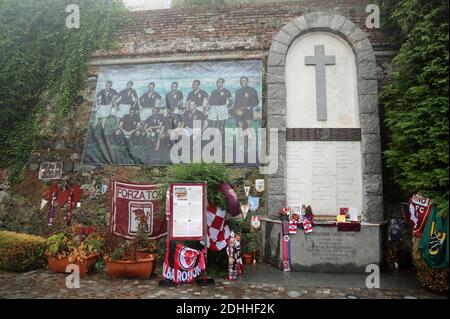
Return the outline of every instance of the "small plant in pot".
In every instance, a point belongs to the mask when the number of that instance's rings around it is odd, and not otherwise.
[[[111,233],[108,233],[105,244],[104,260],[106,264],[108,275],[112,277],[121,277],[119,276],[133,277],[150,278],[154,272],[157,256],[157,254],[155,254],[156,244],[148,239],[143,225],[148,223],[144,217],[139,220],[138,233],[140,228],[140,233],[132,240],[126,240],[118,237]]]
[[[83,229],[83,233],[78,233],[74,232],[69,234],[60,233],[50,236],[46,241],[46,249],[45,253],[47,257],[49,268],[54,272],[66,272],[67,266],[70,264],[75,264],[79,266],[81,276],[84,276],[95,264],[103,244],[101,236],[95,232],[90,228],[93,231],[85,232],[83,227],[77,224],[78,230]]]

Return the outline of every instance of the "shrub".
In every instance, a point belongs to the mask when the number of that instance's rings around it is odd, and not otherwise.
[[[44,254],[45,248],[44,244],[46,240],[42,237],[7,231],[0,231],[0,269],[2,269],[10,271],[23,272],[43,267],[46,259]]]
[[[385,109],[385,120],[388,131],[388,148],[385,152],[387,166],[392,171],[391,175],[394,180],[406,194],[419,192],[433,199],[433,204],[438,207],[442,215],[448,214],[449,186],[449,146],[448,142],[449,134],[449,88],[448,13],[448,1],[408,0],[391,1],[383,0],[386,6],[383,10],[390,29],[398,39],[392,43],[402,43],[398,54],[393,61],[396,70],[392,75],[392,82],[383,89],[380,97]]]
[[[413,259],[415,266],[417,270],[417,277],[422,286],[423,286],[434,292],[441,293],[448,293],[449,289],[449,268],[439,269],[435,269],[428,267],[424,260],[421,258],[418,246],[420,239],[414,239],[413,255]]]

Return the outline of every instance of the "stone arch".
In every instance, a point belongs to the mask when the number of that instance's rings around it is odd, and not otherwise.
[[[381,149],[378,104],[378,88],[376,74],[376,64],[374,52],[366,33],[346,17],[336,14],[325,12],[312,12],[299,17],[285,25],[274,38],[269,52],[267,66],[267,128],[279,128],[278,143],[278,169],[276,173],[268,176],[268,205],[269,217],[275,217],[279,208],[286,206],[286,188],[285,181],[286,169],[286,91],[285,66],[287,53],[294,40],[307,33],[320,31],[335,34],[349,43],[355,55],[357,72],[357,90],[360,116],[363,190],[363,221],[377,223],[383,219],[383,209],[381,163]]]

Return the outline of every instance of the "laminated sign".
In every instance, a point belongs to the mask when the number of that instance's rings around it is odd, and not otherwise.
[[[205,237],[205,206],[206,184],[171,184],[170,187],[170,240],[203,240]]]
[[[147,231],[149,239],[155,239],[167,234],[167,223],[164,217],[160,216],[159,211],[159,186],[155,185],[128,183],[113,181],[111,183],[111,214],[110,223],[111,231],[116,235],[129,239],[135,238],[138,228],[140,218],[145,216],[148,224]]]

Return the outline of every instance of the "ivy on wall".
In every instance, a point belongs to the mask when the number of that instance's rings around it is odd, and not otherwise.
[[[0,6],[0,168],[10,168],[10,183],[17,180],[33,149],[43,121],[49,110],[48,105],[52,106],[50,110],[55,116],[54,126],[58,125],[70,110],[74,99],[86,76],[87,60],[91,53],[99,49],[113,48],[116,29],[129,21],[125,8],[121,0],[1,0]],[[80,28],[66,28],[66,19],[72,12],[66,13],[66,7],[70,4],[77,4],[80,9]]]
[[[448,84],[449,71],[448,34],[448,0],[386,0],[381,2],[386,22],[385,29],[390,31],[399,45],[399,53],[393,60],[396,71],[392,74],[392,83],[382,90],[381,101],[386,111],[385,120],[390,140],[385,155],[387,164],[392,171],[395,182],[407,193],[420,192],[433,198],[443,214],[448,213],[449,186],[449,172],[448,117],[449,113]]]

